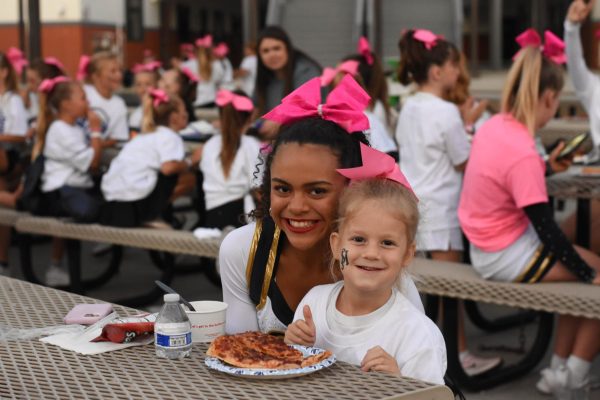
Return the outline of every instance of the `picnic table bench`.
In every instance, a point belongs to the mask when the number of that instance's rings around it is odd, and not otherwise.
[[[560,314],[580,317],[600,319],[600,287],[578,282],[565,282],[529,284],[491,281],[481,278],[470,265],[416,258],[411,268],[419,292],[429,295],[441,296],[444,309],[442,328],[446,344],[448,360],[448,373],[459,387],[474,391],[483,390],[525,375],[539,363],[544,356],[552,336],[554,314]],[[457,327],[458,329],[458,300],[466,300],[494,304],[539,312],[539,324],[535,339],[530,350],[519,363],[497,369],[483,376],[470,377],[465,374],[459,360]]]

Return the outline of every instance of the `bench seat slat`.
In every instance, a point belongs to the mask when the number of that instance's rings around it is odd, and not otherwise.
[[[489,281],[480,277],[470,265],[416,258],[410,268],[411,273],[414,277],[418,290],[422,293],[520,308],[589,318],[600,319],[600,286],[576,282],[566,282],[527,284]]]

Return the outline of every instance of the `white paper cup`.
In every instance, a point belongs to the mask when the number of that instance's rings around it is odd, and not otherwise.
[[[190,302],[196,311],[186,311],[192,327],[192,342],[210,342],[218,336],[225,334],[225,323],[227,304],[223,302],[215,301],[196,301]]]

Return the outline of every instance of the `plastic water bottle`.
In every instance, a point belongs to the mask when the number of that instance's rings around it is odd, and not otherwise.
[[[179,303],[180,296],[177,294],[165,294],[164,299],[165,303],[156,320],[154,328],[155,334],[155,345],[157,357],[171,359],[182,359],[190,356],[192,347],[191,332],[191,324],[187,315]]]

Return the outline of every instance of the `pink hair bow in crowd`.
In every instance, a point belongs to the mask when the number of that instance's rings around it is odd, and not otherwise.
[[[86,78],[88,74],[88,68],[91,61],[91,57],[87,55],[82,55],[80,58],[77,71],[76,78],[78,80],[82,80]]]
[[[349,133],[369,129],[369,121],[364,112],[370,100],[369,96],[357,82],[350,76],[346,75],[339,84],[328,95],[325,103],[321,105],[321,95],[320,78],[316,77],[308,81],[284,98],[279,105],[262,117],[267,120],[271,120],[283,124],[290,123],[312,117],[320,117],[325,120],[331,121],[339,125]]]
[[[15,47],[10,47],[6,54],[7,59],[15,70],[18,75],[20,75],[25,67],[29,64],[22,51]]]
[[[219,58],[223,58],[227,56],[229,52],[229,48],[227,44],[223,42],[222,42],[218,44],[213,48],[213,54]]]
[[[431,50],[437,43],[440,38],[439,36],[428,30],[424,29],[418,29],[414,31],[413,36],[414,39],[423,43],[427,50]]]
[[[197,76],[188,68],[187,67],[183,67],[182,69],[181,67],[181,73],[187,77],[191,82],[197,83],[199,80]]]
[[[237,111],[244,111],[248,112],[253,110],[254,107],[252,101],[247,97],[239,95],[227,90],[219,90],[216,97],[215,102],[220,108],[230,103]]]
[[[357,50],[365,59],[368,65],[372,65],[374,61],[372,54],[372,51],[369,42],[367,38],[363,36],[361,36],[358,42]]]
[[[521,47],[521,49],[528,47],[539,47],[541,50],[543,55],[548,59],[559,65],[566,63],[567,59],[565,52],[565,45],[563,41],[551,32],[547,30],[544,33],[544,44],[542,44],[541,37],[535,29],[529,28],[518,36],[515,40]],[[513,59],[517,57],[520,51],[519,51]]]
[[[43,59],[45,64],[54,66],[64,73],[65,68],[61,61],[59,60],[55,57],[47,57]]]
[[[65,76],[60,76],[50,79],[46,79],[42,81],[38,88],[38,91],[43,93],[48,94],[54,89],[57,84],[64,82],[68,82],[69,78]]]
[[[335,68],[331,68],[329,67],[325,68],[321,77],[321,86],[329,86],[337,74],[341,72],[352,75],[354,77],[358,74],[359,62],[355,60],[349,60],[342,63]]]
[[[208,48],[212,48],[213,40],[212,35],[208,34],[203,37],[196,40],[195,43],[196,47]]]
[[[162,64],[160,61],[153,61],[143,64],[135,64],[132,70],[133,73],[148,72],[152,72],[156,71],[161,68]]]
[[[383,178],[397,182],[407,188],[415,197],[418,200],[411,186],[395,161],[391,156],[379,151],[360,142],[362,166],[353,168],[337,169],[337,172],[353,181],[358,181],[373,178]]]
[[[149,92],[149,94],[153,100],[153,106],[156,107],[160,106],[161,104],[166,103],[169,101],[169,97],[167,93],[163,90],[159,89],[154,89]]]

